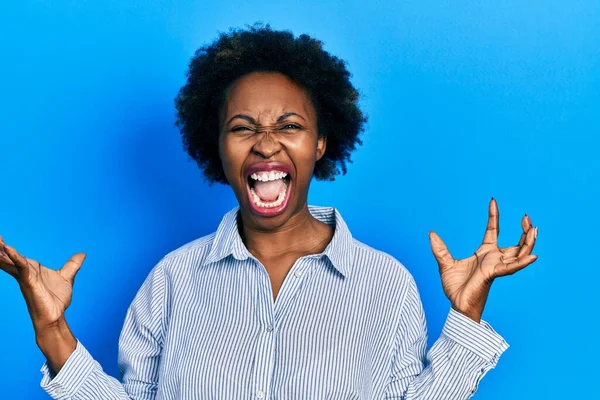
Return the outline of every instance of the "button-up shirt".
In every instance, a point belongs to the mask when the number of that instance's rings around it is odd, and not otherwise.
[[[300,257],[290,269],[275,300],[267,270],[245,247],[238,230],[238,207],[227,213],[215,233],[195,240],[169,253],[156,264],[129,307],[119,341],[120,381],[107,375],[80,342],[59,373],[55,375],[46,362],[42,368],[42,386],[54,399],[292,399],[464,399],[474,394],[481,377],[497,363],[507,344],[486,322],[477,323],[451,309],[439,338],[428,353],[426,324],[422,305],[414,279],[399,261],[354,239],[338,211],[333,208],[309,206],[311,215],[335,228],[332,240],[322,253]]]

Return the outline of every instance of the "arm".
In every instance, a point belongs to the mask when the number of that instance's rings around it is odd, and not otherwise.
[[[499,215],[496,201],[492,197],[488,209],[488,222],[482,243],[472,256],[459,260],[454,259],[440,237],[432,231],[429,235],[433,253],[438,263],[444,291],[453,306],[441,335],[427,355],[428,366],[423,370],[425,350],[427,339],[423,309],[413,279],[402,307],[402,318],[396,337],[397,349],[392,380],[388,392],[389,398],[414,399],[466,399],[474,393],[481,378],[487,371],[495,366],[500,355],[509,346],[481,318],[493,279],[515,273],[534,262],[538,257],[531,254],[537,237],[537,228],[533,228],[530,218],[526,215],[520,220],[523,231],[518,245],[504,248],[498,247]]]
[[[427,335],[426,324],[422,304],[414,280],[411,278],[407,295],[402,305],[401,320],[397,330],[395,351],[391,379],[386,389],[386,399],[418,400],[451,400],[468,399],[475,391],[480,380],[490,369],[495,367],[499,357],[509,345],[484,322],[478,323],[451,309],[440,337],[426,355]]]
[[[164,308],[165,288],[164,270],[160,262],[150,274],[138,292],[128,310],[119,342],[119,368],[121,372],[122,383],[105,373],[101,367],[78,340],[74,349],[56,376],[52,367],[53,363],[49,358],[42,368],[43,378],[40,386],[54,399],[88,400],[93,399],[141,399],[148,400],[155,399],[159,377],[159,366],[164,334],[165,318]]]

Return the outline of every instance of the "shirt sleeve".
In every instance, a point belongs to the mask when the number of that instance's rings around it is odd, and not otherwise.
[[[402,307],[401,319],[397,332],[391,380],[386,389],[386,399],[421,400],[457,400],[468,399],[474,394],[481,379],[489,370],[495,367],[500,356],[509,346],[503,338],[495,332],[489,324],[484,321],[478,323],[451,308],[440,337],[426,354],[427,332],[423,308],[414,280],[411,276],[408,292]]]
[[[160,262],[149,275],[138,292],[127,312],[125,321],[119,340],[119,370],[121,374],[121,381],[106,374],[100,365],[78,340],[76,348],[58,374],[54,373],[47,362],[40,368],[43,375],[41,386],[54,400],[99,400],[124,399],[155,400],[159,375],[159,366],[163,343],[165,320],[165,285],[164,272]]]

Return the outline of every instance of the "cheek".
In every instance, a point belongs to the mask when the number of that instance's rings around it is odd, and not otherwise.
[[[227,181],[232,188],[236,193],[240,190],[239,186],[239,177],[240,173],[241,165],[235,157],[235,152],[232,152],[230,147],[225,146],[219,148],[219,154],[224,174]]]
[[[309,137],[299,137],[292,140],[290,140],[286,143],[286,147],[288,151],[293,158],[307,162],[312,160],[316,160],[317,154],[317,142],[315,138]]]
[[[220,140],[219,145],[219,155],[224,169],[226,173],[234,170],[239,162],[238,158],[240,158],[240,149],[233,140],[224,138]]]
[[[317,143],[315,139],[310,137],[308,138],[302,138],[298,140],[291,140],[286,143],[286,152],[294,164],[297,171],[297,180],[300,185],[296,188],[306,187],[312,178],[312,175],[317,158]]]

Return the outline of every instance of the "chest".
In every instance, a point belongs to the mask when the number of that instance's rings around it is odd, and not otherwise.
[[[268,276],[274,302],[275,302],[283,284],[285,279],[296,262],[298,258],[290,257],[286,257],[273,260],[261,260],[261,263],[265,270]]]
[[[161,392],[164,398],[177,398],[176,389],[192,385],[191,398],[205,399],[216,398],[245,398],[252,394],[259,398],[280,399],[304,399],[309,392],[314,399],[332,399],[373,398],[384,386],[388,375],[380,372],[389,370],[394,331],[392,317],[375,311],[372,299],[363,289],[344,282],[339,276],[309,263],[295,263],[281,282],[279,292],[274,301],[272,290],[272,277],[260,270],[252,268],[234,277],[223,271],[211,277],[212,285],[199,285],[195,288],[197,295],[184,301],[183,292],[172,300],[172,312],[161,362]]]

